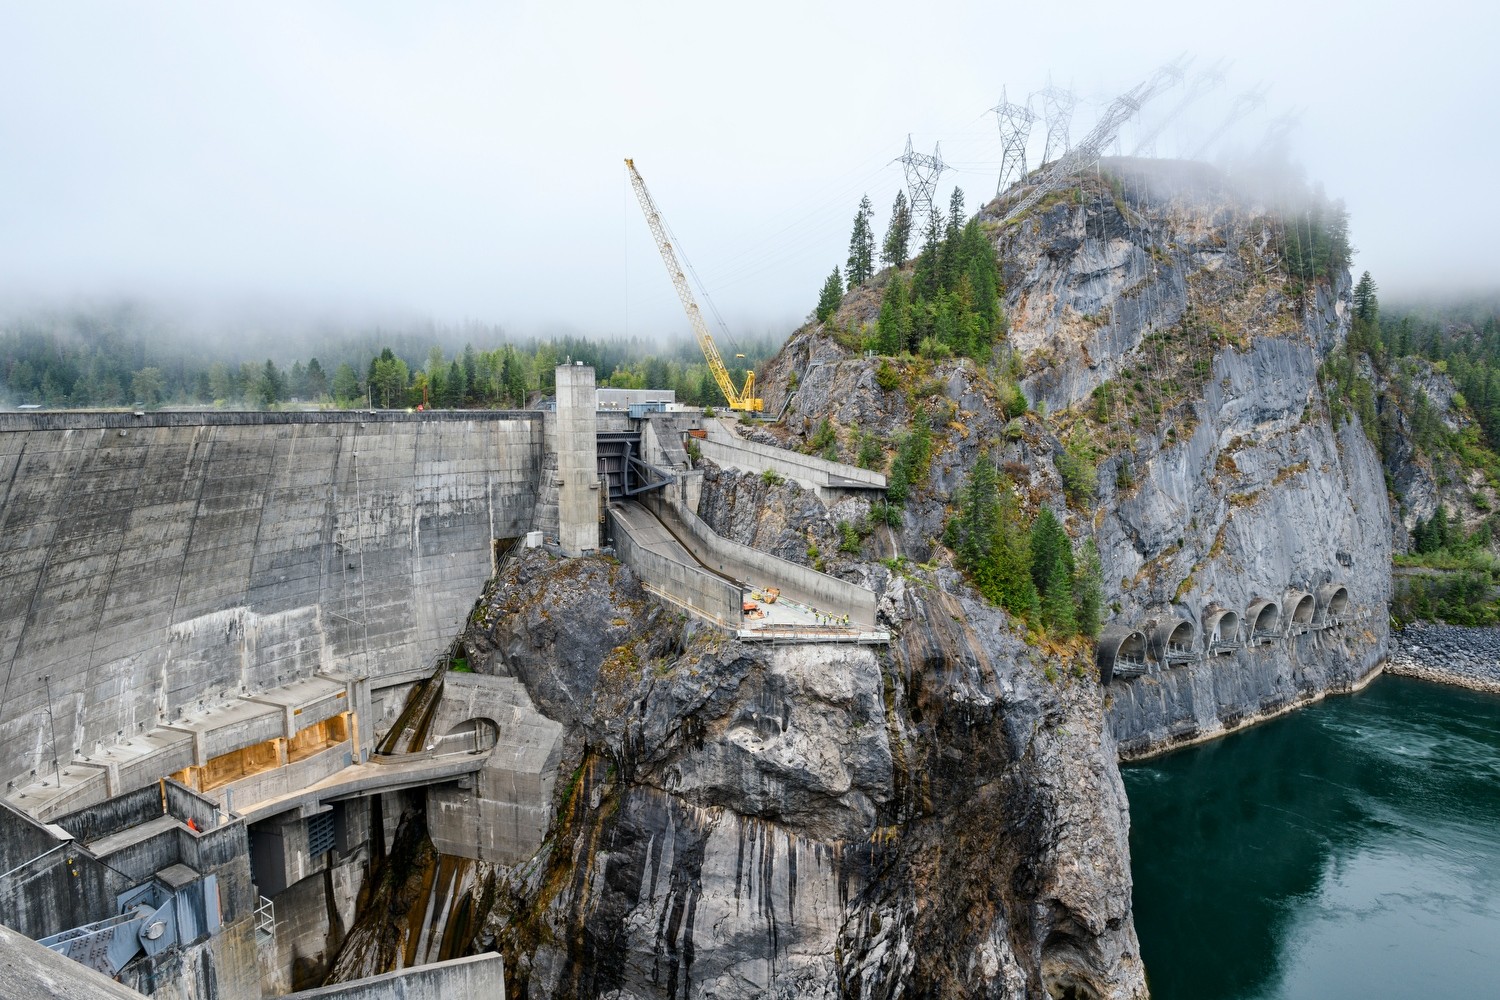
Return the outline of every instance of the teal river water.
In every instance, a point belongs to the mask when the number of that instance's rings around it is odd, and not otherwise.
[[[1335,697],[1235,735],[1123,769],[1130,803],[1135,917],[1153,1000],[1500,997],[1500,698],[1396,677],[1381,677],[1358,695]]]

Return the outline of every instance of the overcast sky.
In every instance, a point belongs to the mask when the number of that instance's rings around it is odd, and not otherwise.
[[[624,176],[622,158],[632,156],[718,308],[736,334],[784,333],[810,310],[824,276],[845,257],[849,227],[861,193],[873,198],[880,233],[902,178],[898,157],[909,132],[924,153],[938,141],[956,169],[942,177],[940,198],[961,184],[971,212],[994,194],[1000,149],[993,108],[1005,87],[1013,101],[1053,80],[1080,93],[1074,137],[1086,131],[1108,100],[1184,50],[1204,64],[1232,58],[1226,88],[1204,99],[1157,143],[1162,155],[1192,149],[1243,89],[1267,82],[1267,102],[1225,140],[1251,144],[1274,115],[1304,107],[1294,153],[1351,210],[1357,269],[1371,269],[1387,297],[1427,287],[1494,290],[1500,200],[1490,190],[1496,161],[1497,17],[1482,3],[1338,3],[1274,0],[1228,6],[1202,3],[694,3],[96,3],[0,0],[0,280],[13,295],[109,294],[270,301],[503,324],[516,333],[684,333],[687,327]],[[1145,111],[1146,125],[1179,98],[1175,92]]]

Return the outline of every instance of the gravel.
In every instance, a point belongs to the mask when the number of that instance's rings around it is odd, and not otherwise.
[[[1391,673],[1500,693],[1500,627],[1468,628],[1438,624],[1414,623],[1392,634],[1391,649],[1386,669]]]

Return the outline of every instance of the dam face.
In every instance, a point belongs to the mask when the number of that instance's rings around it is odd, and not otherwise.
[[[79,756],[90,757],[209,703],[341,670],[378,680],[421,672],[455,634],[493,569],[493,540],[521,535],[534,519],[544,448],[541,413],[533,412],[380,413],[293,413],[0,414],[0,776],[20,787]]]

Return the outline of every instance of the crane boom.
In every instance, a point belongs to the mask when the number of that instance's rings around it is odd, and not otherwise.
[[[637,197],[663,260],[711,371],[732,410],[757,412],[763,410],[763,400],[752,395],[755,387],[755,372],[748,372],[742,389],[737,390],[722,359],[700,310],[692,294],[660,215],[641,176],[634,166],[632,158],[625,161]]]

